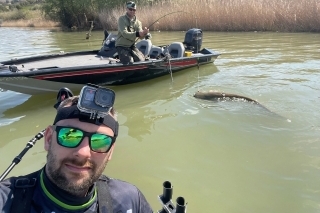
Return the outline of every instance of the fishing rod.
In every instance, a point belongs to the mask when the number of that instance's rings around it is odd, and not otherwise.
[[[161,19],[167,16],[177,13],[184,13],[191,14],[191,13],[184,11],[175,11],[170,13],[169,13],[162,16],[156,20],[146,28],[149,29],[151,28],[149,27],[151,27]],[[136,42],[139,38],[138,38],[134,41]],[[195,18],[197,19],[196,16]],[[197,26],[197,23],[196,24]]]
[[[45,129],[38,133],[28,142],[26,146],[19,155],[14,158],[11,164],[0,177],[0,181],[2,181],[9,173],[14,167],[16,165],[21,161],[23,156],[25,155],[27,151],[35,145],[36,141],[40,140],[44,135]]]
[[[176,11],[174,12],[173,12],[166,14],[155,21],[149,26],[148,25],[148,29],[156,23],[161,19],[169,15],[177,13],[186,13],[191,14],[191,13],[184,11]]]

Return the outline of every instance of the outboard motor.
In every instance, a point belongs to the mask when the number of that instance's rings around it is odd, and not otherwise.
[[[185,50],[189,50],[195,53],[197,53],[201,50],[202,40],[202,35],[203,37],[202,31],[201,29],[193,28],[187,31],[185,35],[185,39],[183,43],[185,46]]]
[[[106,57],[115,57],[117,55],[117,51],[115,45],[116,40],[117,36],[111,33],[109,34],[106,30],[105,33],[105,38],[103,42],[102,46],[99,52],[98,51],[98,55]]]

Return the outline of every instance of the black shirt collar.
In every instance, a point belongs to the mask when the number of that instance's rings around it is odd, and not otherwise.
[[[47,176],[47,175],[44,168],[43,171],[43,178],[44,184],[46,188],[54,197],[60,201],[69,205],[78,206],[87,203],[94,195],[96,184],[95,184],[90,187],[88,192],[86,196],[84,197],[77,197],[62,189],[55,185]]]

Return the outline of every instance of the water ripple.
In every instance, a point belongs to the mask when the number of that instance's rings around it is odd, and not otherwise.
[[[0,61],[10,60],[10,59],[14,58],[39,55],[43,54],[48,53],[54,50],[58,50],[54,40],[50,34],[51,34],[50,30],[44,29],[39,29],[17,28],[12,28],[0,27],[0,38],[9,37],[10,35],[10,39],[0,39]]]

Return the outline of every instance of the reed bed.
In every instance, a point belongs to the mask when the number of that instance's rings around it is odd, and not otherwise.
[[[196,27],[206,31],[270,31],[293,32],[320,32],[320,0],[196,0],[163,0],[152,5],[141,7],[138,6],[136,15],[143,24],[143,26],[150,26],[154,21],[167,14],[174,13],[161,19],[150,27],[150,30],[162,30],[173,31],[186,30],[193,27]],[[106,9],[99,14],[99,18],[103,28],[110,30],[117,30],[117,20],[119,16],[124,14],[126,8]]]
[[[150,31],[157,31],[161,30],[170,31],[176,31],[185,30],[195,27],[207,31],[269,31],[292,32],[320,32],[320,0],[164,0],[145,6],[140,6],[138,3],[137,17],[146,27],[150,26]],[[3,12],[0,13],[0,26],[13,27],[57,27],[60,23],[46,20],[39,10],[27,11],[15,10],[17,11]],[[124,7],[119,8],[108,8],[100,12],[97,18],[103,28],[109,30],[117,30],[117,19],[126,12]],[[97,24],[95,29],[99,29]],[[155,22],[158,18],[159,22]]]

